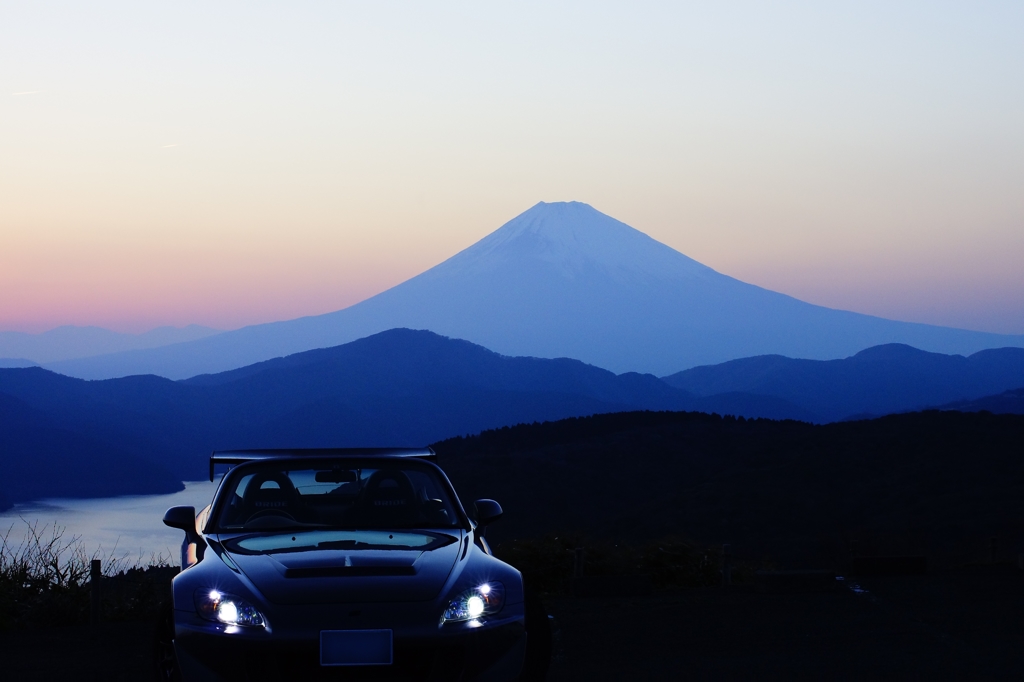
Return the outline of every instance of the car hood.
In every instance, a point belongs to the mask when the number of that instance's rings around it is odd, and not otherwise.
[[[325,532],[237,538],[224,542],[226,550],[239,569],[270,602],[284,605],[416,601],[429,601],[437,598],[456,562],[462,545],[460,530],[449,533],[357,532],[339,533]]]

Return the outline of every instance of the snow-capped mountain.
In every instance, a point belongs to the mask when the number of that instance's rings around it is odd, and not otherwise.
[[[583,203],[540,203],[443,263],[363,302],[334,313],[249,327],[192,342],[46,365],[53,370],[84,378],[105,378],[150,372],[174,379],[221,371],[313,348],[333,346],[398,326],[426,330],[471,341],[508,356],[571,357],[617,372],[634,371],[663,375],[696,366],[767,353],[814,359],[844,358],[871,346],[899,342],[933,352],[969,354],[985,348],[1024,345],[1024,338],[900,322],[812,305],[723,275]]]

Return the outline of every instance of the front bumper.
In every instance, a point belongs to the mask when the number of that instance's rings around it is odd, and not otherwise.
[[[443,627],[403,628],[394,630],[394,662],[389,666],[324,667],[320,665],[319,630],[290,635],[282,631],[241,631],[225,632],[225,628],[197,622],[185,612],[177,612],[181,618],[176,626],[175,647],[184,682],[196,680],[336,680],[476,680],[491,682],[510,682],[517,679],[525,656],[526,637],[523,617],[519,615],[492,620],[482,627],[472,627],[467,624],[453,624]]]

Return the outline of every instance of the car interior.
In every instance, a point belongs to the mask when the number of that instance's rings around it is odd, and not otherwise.
[[[237,479],[220,516],[220,526],[226,529],[253,530],[299,526],[345,528],[449,528],[458,523],[450,498],[431,472],[411,467],[388,466],[376,469],[308,468],[288,470],[278,466],[260,468]]]

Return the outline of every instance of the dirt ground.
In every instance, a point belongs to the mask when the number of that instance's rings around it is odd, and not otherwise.
[[[89,627],[66,627],[18,632],[0,632],[0,679],[7,681],[50,681],[66,679],[87,682],[100,681],[123,682],[155,679],[152,670],[152,645],[155,625],[147,622],[122,622],[104,624],[99,634],[94,634]]]
[[[919,576],[852,579],[834,589],[792,588],[783,592],[748,587],[684,590],[633,597],[550,597],[547,604],[559,632],[549,680],[556,682],[566,680],[771,679],[1018,679],[1024,677],[1024,572],[1005,566],[968,569]],[[0,633],[0,678],[7,680],[149,680],[152,626],[148,623],[109,623],[98,637],[84,627]]]
[[[770,592],[749,588],[689,590],[635,598],[552,598],[548,606],[560,630],[549,680],[788,679],[1019,679],[1024,677],[1024,572],[1006,567],[988,567],[920,576],[854,579],[835,590]]]

